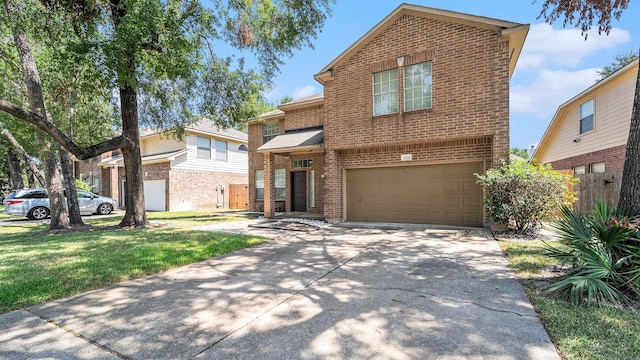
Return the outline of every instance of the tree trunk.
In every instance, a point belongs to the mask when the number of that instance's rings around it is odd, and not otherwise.
[[[640,215],[640,69],[637,76],[633,107],[630,126],[628,139],[626,147],[625,159],[618,207],[630,210],[635,215]]]
[[[26,152],[22,146],[15,138],[11,132],[4,127],[0,133],[0,134],[6,137],[6,138],[15,150],[21,155],[24,162],[27,167],[27,173],[36,178],[38,181],[41,187],[45,187],[45,181],[43,176],[37,167],[34,161],[32,156]],[[36,181],[29,181],[30,187],[36,187],[30,185]]]
[[[7,159],[9,174],[9,179],[10,185],[12,190],[24,188],[24,183],[22,173],[22,169],[20,165],[20,161],[13,147],[7,147]]]
[[[51,219],[49,230],[62,229],[70,228],[69,217],[65,206],[63,189],[61,181],[61,177],[60,170],[57,164],[57,159],[56,154],[50,141],[47,139],[46,152],[47,154],[44,163],[46,177],[45,178],[46,185],[49,196],[49,204]],[[59,194],[62,196],[52,196],[52,194]]]
[[[149,224],[146,216],[142,175],[142,165],[139,138],[137,91],[131,86],[126,86],[120,89],[120,94],[121,112],[123,127],[123,135],[126,140],[126,146],[122,148],[125,167],[126,184],[125,199],[125,214],[119,226],[124,227],[134,226],[138,228],[143,228]]]
[[[14,27],[13,32],[14,39],[21,63],[27,91],[30,110],[44,118],[50,119],[45,106],[43,92],[38,70],[28,37],[22,30]],[[57,166],[56,155],[51,146],[51,141],[47,138],[44,145],[46,182],[50,205],[51,217],[50,229],[69,228],[69,223],[68,216],[65,207],[63,206],[64,200],[59,170]],[[11,0],[5,0],[6,11],[9,16],[13,16],[13,5]]]
[[[61,167],[64,180],[66,195],[66,201],[69,215],[69,219],[71,227],[84,225],[81,215],[77,195],[75,183],[75,179],[73,175],[73,170],[66,151],[59,149]]]

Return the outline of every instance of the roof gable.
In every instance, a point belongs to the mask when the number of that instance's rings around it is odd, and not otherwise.
[[[632,74],[637,74],[640,60],[636,60],[628,64],[602,80],[594,84],[559,106],[550,123],[542,137],[540,142],[532,155],[531,159],[539,159],[547,152],[558,129],[563,126],[566,120],[569,109],[576,107],[581,103],[596,95],[599,91],[608,91],[604,89],[612,88],[614,84],[618,83],[626,75],[628,76],[629,72],[635,72]]]
[[[523,24],[485,17],[427,7],[414,5],[403,3],[369,31],[316,74],[314,78],[323,85],[325,81],[331,79],[333,69],[338,66],[375,38],[379,34],[385,30],[390,26],[398,19],[405,14],[463,24],[480,28],[493,29],[500,32],[502,39],[509,39],[510,55],[510,62],[509,77],[512,75],[526,37],[529,28],[529,24]]]

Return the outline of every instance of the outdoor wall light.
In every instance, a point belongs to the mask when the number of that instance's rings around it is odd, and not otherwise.
[[[581,141],[581,138],[579,137],[575,139],[572,141],[575,143],[577,143]]]

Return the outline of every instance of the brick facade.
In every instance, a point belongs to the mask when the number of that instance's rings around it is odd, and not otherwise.
[[[616,172],[624,170],[623,169],[626,151],[626,144],[618,146],[577,156],[556,161],[550,163],[553,169],[560,170],[573,170],[574,167],[579,166],[586,166],[588,172],[590,163],[591,164],[604,162],[606,171],[609,172]]]
[[[322,125],[324,132],[324,152],[313,155],[313,166],[324,166],[315,170],[317,187],[316,194],[318,208],[307,211],[322,213],[327,221],[340,222],[345,220],[344,172],[349,168],[419,165],[454,162],[481,162],[486,170],[508,155],[509,143],[509,80],[512,67],[509,38],[503,37],[500,31],[490,26],[472,26],[468,22],[448,21],[438,16],[422,16],[413,11],[407,11],[379,26],[367,40],[355,44],[344,57],[340,57],[327,67],[330,74],[315,75],[324,86],[323,103],[291,102],[280,107],[283,113],[264,122],[279,121],[280,132]],[[403,74],[405,67],[430,61],[432,72],[432,108],[404,112]],[[372,74],[392,69],[398,69],[398,113],[379,116],[373,116]],[[249,124],[250,207],[261,211],[263,204],[255,199],[254,171],[265,167],[264,156],[256,151],[262,144],[262,121]],[[289,174],[292,159],[308,156],[303,153],[292,153],[274,157],[274,168],[284,167]],[[401,161],[401,154],[412,154],[411,162]],[[285,202],[285,210],[290,211],[290,199]],[[290,185],[287,177],[287,190],[289,195]]]
[[[200,210],[229,209],[229,184],[247,184],[247,174],[228,173],[205,171],[171,169],[167,175],[168,182],[166,198],[167,200],[167,209],[170,211],[176,211],[196,209]],[[143,175],[145,170],[143,166]]]

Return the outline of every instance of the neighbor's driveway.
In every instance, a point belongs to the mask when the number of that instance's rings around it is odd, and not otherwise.
[[[560,359],[523,291],[490,234],[483,229],[437,230],[412,229],[388,230],[357,228],[327,228],[308,232],[259,229],[251,230],[280,237],[265,244],[151,276],[0,316],[0,358],[36,358],[237,359]]]

